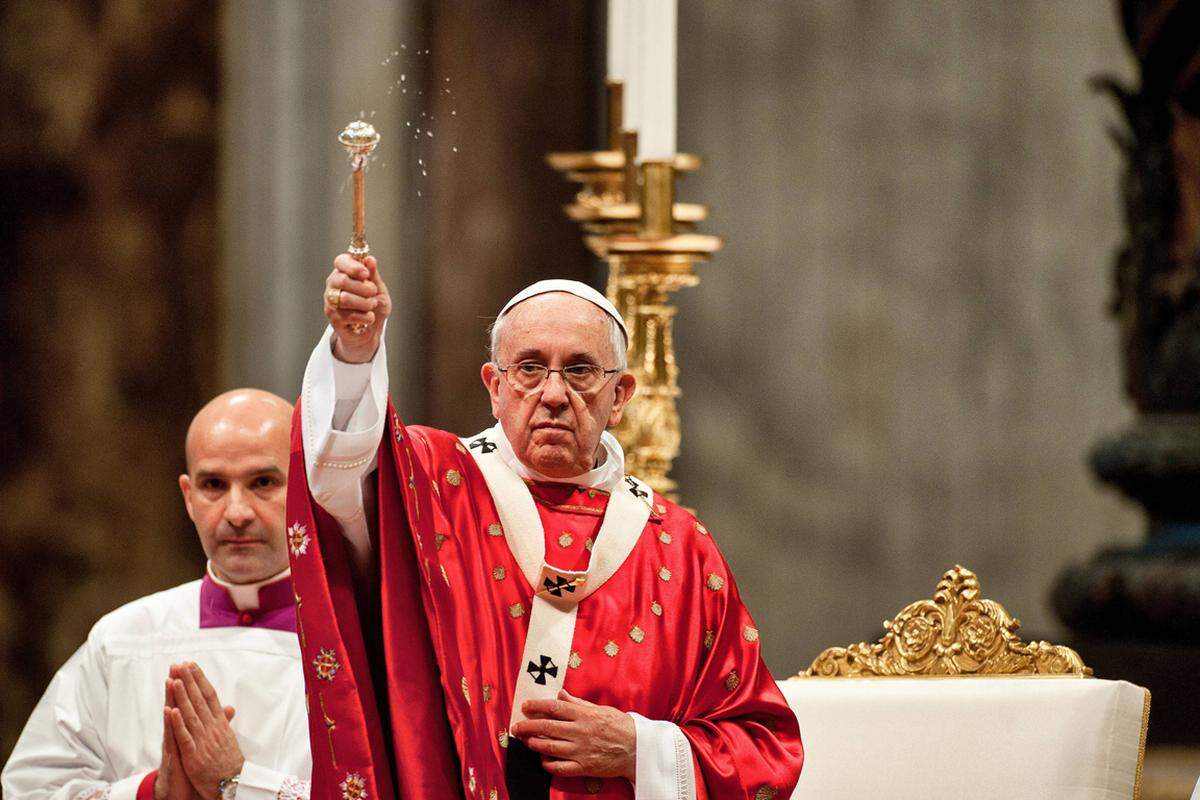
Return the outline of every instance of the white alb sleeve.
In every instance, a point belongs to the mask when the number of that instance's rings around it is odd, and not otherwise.
[[[363,481],[375,468],[377,452],[386,421],[388,382],[385,345],[382,341],[372,360],[364,364],[347,364],[336,359],[332,352],[332,328],[327,328],[309,359],[303,379],[301,423],[309,487],[316,501],[338,521],[358,561],[369,556],[370,540],[364,508]]]
[[[134,800],[139,785],[148,772],[118,775],[108,760],[103,740],[108,703],[108,685],[99,646],[89,637],[55,675],[25,726],[0,777],[1,795],[16,800]]]
[[[308,800],[310,795],[311,781],[276,772],[263,766],[246,761],[238,778],[236,793],[236,800]]]
[[[636,734],[636,779],[634,784],[635,800],[696,800],[695,778],[690,744],[678,726],[670,722],[653,720],[633,712],[627,712],[634,719]]]

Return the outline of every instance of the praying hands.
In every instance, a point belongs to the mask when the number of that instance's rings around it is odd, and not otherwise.
[[[222,780],[237,776],[242,770],[244,759],[230,723],[235,712],[231,706],[222,706],[215,691],[197,664],[190,662],[171,666],[167,685],[164,725],[163,757],[155,785],[155,800],[192,800],[196,797],[215,798],[219,796],[219,787]]]

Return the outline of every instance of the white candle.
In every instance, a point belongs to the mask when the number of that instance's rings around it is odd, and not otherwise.
[[[622,128],[628,130],[637,130],[640,109],[637,88],[637,78],[639,70],[639,54],[641,18],[638,0],[608,0],[607,61],[607,77],[612,80],[619,80],[623,82],[622,99]]]
[[[629,67],[637,70],[635,79],[638,111],[636,117],[639,132],[638,160],[671,160],[676,152],[676,74],[677,0],[642,0],[634,4],[640,11],[641,20],[637,64]]]

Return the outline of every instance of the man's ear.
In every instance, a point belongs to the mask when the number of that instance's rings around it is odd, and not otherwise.
[[[623,409],[636,393],[636,379],[631,372],[625,371],[617,378],[614,403],[609,416],[608,427],[613,427],[620,423],[623,413]]]
[[[190,518],[194,521],[194,516],[191,497],[191,491],[192,489],[189,476],[186,473],[179,476],[179,484],[187,512]]]
[[[492,415],[495,419],[499,419],[499,383],[502,376],[495,364],[490,361],[483,363],[481,370],[481,377],[484,385],[489,394]]]

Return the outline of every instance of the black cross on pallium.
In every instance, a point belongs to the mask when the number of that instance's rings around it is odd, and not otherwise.
[[[488,440],[486,437],[482,436],[471,442],[469,446],[472,449],[479,448],[482,454],[489,454],[497,449],[497,445]]]
[[[544,586],[549,593],[557,597],[561,597],[564,590],[573,593],[576,588],[573,582],[561,576],[555,576],[553,579],[549,577],[544,579]]]
[[[558,672],[558,668],[554,663],[551,658],[544,654],[539,656],[541,664],[536,664],[532,661],[528,661],[527,671],[539,685],[546,685],[546,675],[548,674],[552,677],[557,677]]]
[[[630,492],[636,497],[640,498],[644,498],[648,497],[648,493],[640,488],[636,482],[631,477],[626,477],[625,480],[629,487]]]

